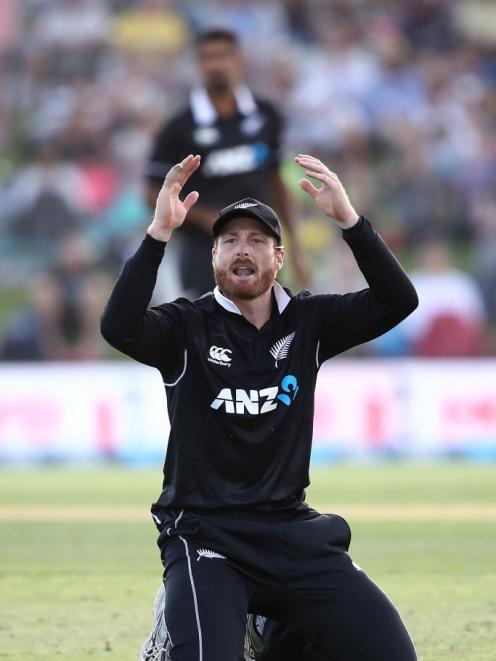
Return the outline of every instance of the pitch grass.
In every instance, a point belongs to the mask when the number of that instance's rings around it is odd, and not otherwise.
[[[135,520],[114,522],[28,522],[0,521],[0,660],[32,659],[36,661],[135,660],[141,642],[150,627],[152,599],[161,575],[153,525],[147,522],[148,507],[160,490],[160,470],[133,471],[114,467],[97,470],[73,470],[52,468],[38,471],[0,471],[0,507],[57,505],[94,507],[119,505],[143,507],[143,523]],[[351,550],[354,559],[388,592],[400,609],[414,638],[421,661],[496,661],[496,521],[419,521],[406,519],[394,521],[352,519],[353,539]],[[496,467],[462,465],[416,466],[397,464],[361,466],[339,464],[314,471],[308,502],[327,511],[340,511],[332,505],[408,505],[496,504]]]

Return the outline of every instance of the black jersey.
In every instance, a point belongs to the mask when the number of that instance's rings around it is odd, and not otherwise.
[[[366,219],[362,217],[356,226],[343,232],[369,285],[369,289],[346,295],[311,295],[307,290],[295,295],[276,284],[273,289],[273,310],[270,319],[259,330],[243,317],[235,305],[216,290],[192,302],[182,298],[147,310],[165,244],[147,236],[136,253],[128,262],[114,289],[102,318],[102,333],[111,344],[133,358],[159,369],[164,381],[171,427],[164,470],[164,482],[159,504],[171,508],[239,508],[262,509],[289,506],[302,499],[304,489],[308,484],[316,380],[319,368],[324,361],[353,346],[376,337],[393,327],[417,306],[417,297],[413,286],[397,261]]]
[[[170,168],[191,153],[202,155],[201,165],[184,186],[183,192],[187,194],[192,190],[199,191],[201,203],[219,209],[231,203],[233,199],[252,197],[263,200],[269,198],[269,170],[279,165],[282,124],[281,117],[271,104],[252,95],[248,88],[241,86],[235,90],[237,111],[232,117],[224,118],[217,114],[205,89],[197,88],[192,90],[188,106],[161,128],[153,145],[146,171],[148,181],[161,184]],[[183,228],[201,232],[199,228],[186,222]]]

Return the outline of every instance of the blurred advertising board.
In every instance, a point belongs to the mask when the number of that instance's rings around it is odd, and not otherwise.
[[[337,359],[323,366],[319,372],[315,406],[313,458],[316,463],[340,457],[397,456],[417,457],[456,456],[478,459],[496,459],[496,360],[457,361],[371,360]],[[59,364],[45,365],[24,364],[20,365],[3,364],[0,370],[0,462],[19,462],[68,460],[77,462],[110,459],[141,463],[163,460],[169,428],[164,390],[159,373],[152,369],[131,363]]]

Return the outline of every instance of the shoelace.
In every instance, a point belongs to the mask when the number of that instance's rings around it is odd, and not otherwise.
[[[147,649],[146,656],[144,657],[145,661],[166,661],[166,649],[161,645],[156,644],[151,647]]]
[[[252,644],[251,641],[248,641],[248,643],[246,647],[245,648],[245,655],[247,654],[251,660],[255,661],[255,652]]]
[[[248,628],[245,638],[245,659],[248,655],[249,660],[255,661],[255,649],[251,632]]]

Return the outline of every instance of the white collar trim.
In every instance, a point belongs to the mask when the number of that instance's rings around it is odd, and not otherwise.
[[[273,287],[275,297],[280,315],[284,311],[291,299],[290,297],[279,283],[275,280]],[[217,285],[214,289],[213,293],[216,300],[223,308],[230,312],[242,315],[241,311],[239,309],[233,302],[223,295]]]
[[[215,123],[217,117],[217,113],[213,105],[205,87],[201,86],[192,89],[190,93],[190,106],[195,124],[203,126],[209,126]],[[247,86],[243,85],[239,85],[234,90],[234,94],[239,112],[247,117],[259,110],[253,95]]]

